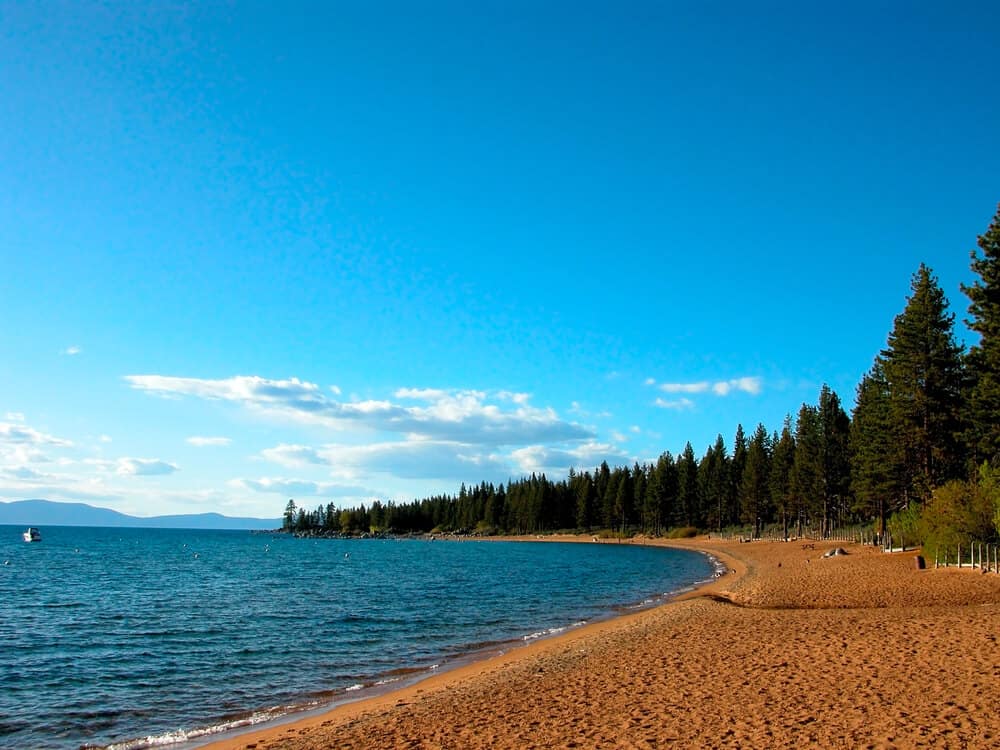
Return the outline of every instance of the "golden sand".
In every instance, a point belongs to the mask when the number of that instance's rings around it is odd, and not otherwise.
[[[953,569],[916,570],[913,553],[885,554],[855,545],[754,542],[742,544],[700,538],[682,545],[710,551],[729,563],[732,572],[712,584],[666,605],[583,628],[433,677],[408,688],[283,725],[268,728],[209,745],[216,750],[336,748],[650,748],[664,747],[793,748],[990,748],[1000,746],[1000,575]],[[825,550],[842,545],[849,555],[823,559]]]

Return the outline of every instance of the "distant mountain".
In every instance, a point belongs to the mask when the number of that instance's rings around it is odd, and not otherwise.
[[[265,519],[238,517],[228,517],[217,513],[159,516],[144,518],[127,515],[113,510],[91,506],[83,503],[56,502],[38,499],[20,501],[0,502],[0,525],[121,527],[249,530],[279,528],[282,524],[282,519]]]

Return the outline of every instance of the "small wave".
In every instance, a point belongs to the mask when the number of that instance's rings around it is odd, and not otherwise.
[[[144,750],[148,748],[163,747],[193,740],[271,721],[290,712],[293,707],[284,707],[258,711],[248,716],[225,721],[207,727],[188,730],[180,729],[157,735],[151,735],[105,746],[85,745],[81,747],[89,750]]]
[[[716,556],[706,552],[704,553],[713,567],[714,573],[713,578],[717,578],[728,572],[728,566]]]
[[[556,635],[564,632],[572,628],[578,627],[586,624],[586,621],[580,621],[570,625],[557,627],[553,627],[540,631],[535,632],[522,637],[522,641],[530,641]]]
[[[345,688],[345,692],[353,692],[361,690],[365,687],[362,683],[358,683]]]

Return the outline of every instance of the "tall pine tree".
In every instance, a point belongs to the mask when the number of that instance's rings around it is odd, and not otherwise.
[[[823,481],[823,441],[818,409],[812,405],[802,404],[796,422],[795,448],[791,482],[793,503],[798,529],[798,535],[802,535],[802,524],[807,520],[811,522],[822,515]]]
[[[1000,206],[986,232],[978,238],[978,246],[983,255],[971,251],[971,268],[980,278],[970,286],[962,285],[962,291],[970,298],[968,326],[981,336],[979,342],[970,349],[968,360],[972,384],[969,407],[971,426],[969,443],[975,465],[985,460],[996,464],[1000,458]]]
[[[769,480],[772,502],[778,515],[782,521],[784,538],[788,539],[788,526],[789,518],[794,516],[794,495],[792,485],[792,475],[795,457],[795,445],[792,429],[790,416],[786,416],[780,436],[773,440],[772,462]]]
[[[833,521],[841,522],[847,505],[850,489],[849,446],[848,448],[849,426],[849,419],[842,406],[838,395],[825,384],[821,388],[818,409],[818,414],[821,432],[823,505],[822,512],[824,537],[829,534]]]
[[[753,526],[753,538],[760,538],[762,522],[770,512],[771,499],[769,481],[771,466],[771,448],[769,435],[763,424],[759,424],[749,442],[746,461],[741,480],[741,521]]]
[[[948,302],[929,268],[922,263],[910,282],[912,293],[903,312],[897,316],[885,350],[881,352],[884,372],[889,388],[890,411],[904,454],[905,465],[904,504],[926,501],[934,488],[962,474],[961,432],[962,428],[963,353],[953,334],[954,315],[948,313]]]
[[[707,451],[699,465],[698,481],[703,505],[709,527],[713,527],[720,531],[724,525],[730,524],[731,520],[726,512],[730,492],[728,480],[728,460],[724,441],[720,433],[713,445]]]
[[[902,489],[905,476],[903,450],[897,438],[890,408],[890,394],[881,359],[877,358],[871,370],[865,374],[857,387],[855,406],[853,410],[849,439],[851,462],[851,486],[854,499],[853,510],[866,517],[878,518],[880,531],[884,529],[889,514],[900,508],[897,504],[904,496]]]
[[[691,443],[687,442],[683,451],[676,463],[678,482],[678,490],[675,521],[675,525],[698,526],[701,506],[698,482],[698,464]]]

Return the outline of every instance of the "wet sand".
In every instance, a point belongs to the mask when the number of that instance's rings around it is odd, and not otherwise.
[[[916,570],[913,552],[888,554],[855,545],[820,543],[804,550],[802,543],[724,542],[701,537],[677,545],[711,552],[728,563],[731,573],[666,605],[585,627],[435,676],[415,685],[288,724],[266,728],[208,745],[212,749],[401,748],[592,748],[718,747],[983,748],[1000,746],[1000,575],[953,569]],[[842,545],[850,554],[823,560],[825,550]]]

